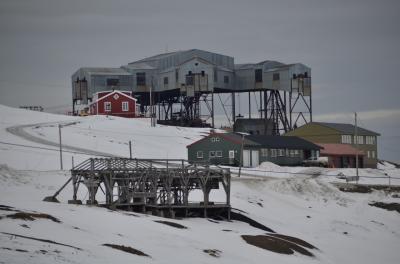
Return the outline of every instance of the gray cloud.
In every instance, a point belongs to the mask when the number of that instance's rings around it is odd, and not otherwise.
[[[40,0],[2,0],[0,4],[0,103],[13,106],[28,104],[38,104],[46,106],[64,106],[71,101],[70,76],[77,68],[84,66],[117,66],[165,51],[166,47],[170,50],[198,48],[234,56],[237,63],[260,61],[266,59],[273,59],[285,62],[302,62],[312,68],[314,95],[314,114],[332,114],[340,112],[377,111],[384,109],[399,109],[400,91],[397,78],[400,61],[398,49],[400,45],[400,2],[393,0],[376,1],[372,0],[323,0],[237,1],[220,0],[186,1],[182,0],[160,1],[151,0],[137,1],[74,0],[70,1]],[[385,123],[378,125],[379,121],[366,120],[364,125],[376,127],[384,135],[389,126]],[[386,154],[381,150],[383,157],[400,160],[400,152]],[[399,120],[391,117],[394,123]]]

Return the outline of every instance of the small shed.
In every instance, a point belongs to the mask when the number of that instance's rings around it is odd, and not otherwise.
[[[308,141],[298,137],[280,136],[252,135],[243,136],[239,134],[231,133],[212,133],[207,136],[187,146],[188,152],[188,161],[195,163],[208,162],[215,164],[239,166],[241,161],[242,145],[243,147],[243,167],[257,167],[261,162],[268,161],[280,165],[292,166],[301,164],[303,160],[312,157],[318,157],[321,147]]]
[[[94,101],[89,107],[91,115],[110,115],[122,117],[133,118],[139,116],[139,107],[137,103],[137,99],[132,96],[132,92],[128,91],[121,91],[116,90],[112,91],[105,91],[96,93],[94,97]]]

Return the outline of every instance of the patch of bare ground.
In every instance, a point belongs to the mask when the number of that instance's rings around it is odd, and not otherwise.
[[[14,208],[14,207],[4,205],[0,205],[0,210],[5,211],[16,211]]]
[[[398,211],[396,212],[400,213],[400,204],[398,203],[390,203],[376,202],[372,202],[374,203],[369,203],[370,206],[374,206],[380,208],[385,209],[389,211]]]
[[[156,220],[153,222],[155,222],[167,225],[173,227],[181,229],[187,229],[187,227],[177,223],[168,221],[160,220]]]
[[[23,238],[31,240],[39,241],[41,242],[53,244],[63,246],[68,247],[79,250],[83,250],[81,248],[66,244],[56,242],[51,240],[38,238],[26,236],[10,233],[4,232],[0,232],[3,234],[4,234],[16,237]]]
[[[111,247],[112,248],[129,253],[141,256],[150,257],[150,256],[141,251],[128,246],[119,245],[113,244],[103,244],[103,246]]]
[[[342,183],[334,183],[334,184],[340,191],[344,192],[365,193],[370,193],[373,191],[383,191],[387,193],[395,192],[399,192],[400,190],[400,186],[379,185],[367,184],[362,184]]]
[[[50,215],[42,213],[34,213],[22,212],[19,212],[5,216],[8,218],[17,219],[28,221],[33,221],[36,219],[48,219],[52,221],[57,223],[61,223],[62,222],[58,219]]]
[[[280,234],[272,233],[270,234],[268,234],[268,235],[280,238],[281,239],[294,243],[307,248],[312,249],[317,249],[316,247],[309,243],[301,239],[294,237]]]
[[[204,249],[203,252],[208,254],[213,257],[219,258],[221,255],[222,251],[215,249]]]
[[[235,212],[232,211],[230,215],[231,219],[231,220],[235,220],[247,223],[251,226],[267,232],[275,233],[273,230],[254,220],[242,214]]]
[[[256,236],[248,235],[242,235],[242,237],[248,244],[267,250],[277,253],[284,254],[294,254],[295,251],[303,255],[312,257],[314,256],[311,252],[295,243],[278,237],[267,235],[254,235]]]

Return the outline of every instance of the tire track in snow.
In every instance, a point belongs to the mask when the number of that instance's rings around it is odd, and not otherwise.
[[[53,125],[57,125],[60,123],[58,122],[53,122],[51,123],[41,123],[22,125],[14,126],[6,128],[6,131],[14,135],[22,138],[29,141],[44,145],[50,146],[59,147],[59,143],[48,140],[32,135],[25,131],[25,129],[32,127],[38,126]],[[66,149],[74,151],[81,152],[85,154],[96,156],[111,157],[121,157],[123,156],[112,155],[108,153],[77,147],[72,146],[64,144],[62,144],[63,149]]]

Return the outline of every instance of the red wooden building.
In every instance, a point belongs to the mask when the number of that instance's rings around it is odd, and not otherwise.
[[[131,118],[138,117],[139,115],[137,100],[132,97],[132,92],[128,91],[121,91],[116,90],[112,91],[107,91],[99,92],[94,95],[94,100],[89,107],[91,115],[110,115]]]
[[[324,148],[320,150],[320,157],[328,157],[328,166],[332,168],[356,168],[356,158],[358,155],[359,163],[358,161],[359,168],[364,168],[364,156],[365,156],[364,152],[355,148],[348,144],[344,144],[322,143],[316,143],[320,146]]]

